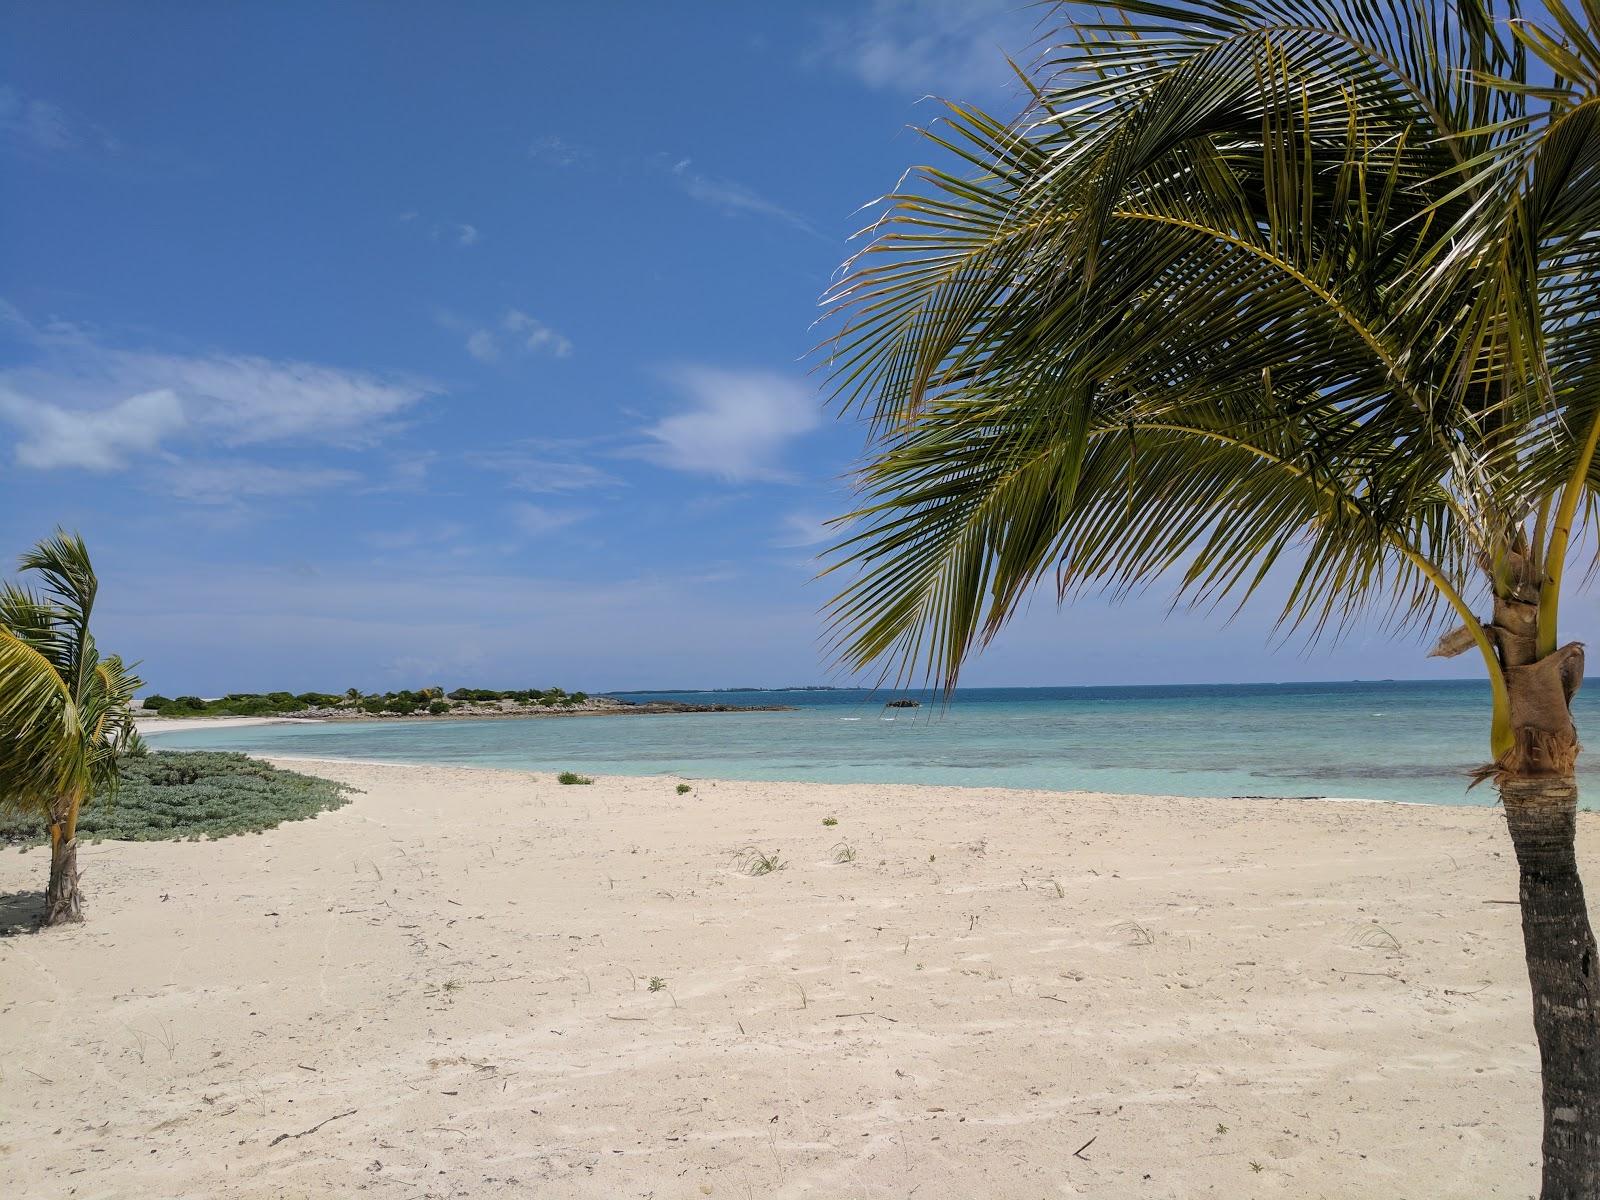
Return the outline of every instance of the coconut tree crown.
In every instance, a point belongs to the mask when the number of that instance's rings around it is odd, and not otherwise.
[[[1277,567],[1289,574],[1283,621],[1333,631],[1373,606],[1403,626],[1450,615],[1462,628],[1448,649],[1478,648],[1495,687],[1494,754],[1510,752],[1507,684],[1494,633],[1471,607],[1484,593],[1536,604],[1540,655],[1556,649],[1556,613],[1569,538],[1597,476],[1600,237],[1600,46],[1592,36],[1597,0],[1576,14],[1554,2],[1542,26],[1475,0],[1364,5],[1331,0],[1214,0],[1183,5],[1123,0],[1105,21],[1073,23],[1044,57],[1025,117],[1009,124],[958,104],[928,137],[960,163],[920,169],[893,195],[830,300],[841,327],[829,350],[840,400],[870,413],[873,442],[859,482],[864,499],[834,565],[854,575],[833,604],[836,651],[851,668],[876,662],[953,681],[970,650],[995,634],[1038,582],[1052,578],[1062,599],[1089,587],[1119,593],[1160,580],[1191,601],[1243,603]]]
[[[45,813],[64,798],[75,797],[78,804],[95,792],[109,793],[116,785],[116,755],[138,744],[129,709],[135,691],[142,683],[116,655],[101,656],[89,628],[98,585],[82,538],[60,530],[21,557],[19,568],[40,578],[39,591],[12,582],[0,584],[0,805]]]

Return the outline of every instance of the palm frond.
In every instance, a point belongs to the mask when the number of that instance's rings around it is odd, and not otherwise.
[[[1446,609],[1467,622],[1483,564],[1530,537],[1523,525],[1584,441],[1569,421],[1593,403],[1595,289],[1581,274],[1595,265],[1598,154],[1575,66],[1567,69],[1559,119],[1538,118],[1527,66],[1552,44],[1479,0],[1349,3],[1345,0],[1121,0],[1112,19],[1071,24],[1061,35],[1029,112],[1007,124],[962,105],[929,136],[961,165],[921,167],[892,195],[829,301],[840,328],[828,348],[839,403],[872,415],[861,505],[830,569],[850,577],[833,605],[835,651],[852,667],[883,661],[953,681],[963,658],[1001,626],[1035,584],[1054,573],[1063,598],[1088,585],[1118,593],[1159,580],[1190,600],[1243,603],[1271,573],[1293,570],[1283,621],[1321,632],[1375,606],[1404,623],[1430,621]],[[1589,54],[1562,19],[1569,54]]]

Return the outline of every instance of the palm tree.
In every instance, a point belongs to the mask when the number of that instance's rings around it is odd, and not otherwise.
[[[108,794],[116,788],[116,755],[138,744],[129,708],[135,691],[142,683],[117,656],[100,656],[89,628],[98,583],[82,538],[59,531],[20,558],[20,570],[38,573],[44,588],[39,594],[12,583],[0,584],[0,806],[40,815],[50,834],[51,864],[43,924],[50,925],[82,921],[76,853],[76,826],[81,807],[93,794]]]
[[[995,635],[1039,582],[1052,578],[1059,598],[1163,585],[1190,602],[1241,604],[1271,578],[1288,587],[1280,618],[1317,635],[1373,612],[1406,629],[1453,623],[1434,653],[1477,652],[1491,686],[1488,777],[1499,787],[1520,870],[1523,930],[1544,1079],[1544,1198],[1600,1196],[1600,969],[1574,854],[1577,738],[1568,705],[1582,678],[1583,646],[1560,642],[1558,618],[1573,538],[1600,492],[1600,51],[1597,0],[1525,21],[1482,0],[1113,0],[1101,19],[1068,23],[1042,56],[1025,116],[1009,124],[957,103],[929,137],[959,162],[915,170],[893,195],[829,299],[840,328],[827,349],[841,407],[870,416],[861,497],[829,569],[848,573],[830,612],[841,663],[955,681],[965,657]]]

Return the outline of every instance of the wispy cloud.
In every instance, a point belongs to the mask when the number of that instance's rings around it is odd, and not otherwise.
[[[825,20],[820,41],[809,56],[811,61],[841,67],[870,87],[904,92],[931,93],[954,97],[1015,91],[1018,84],[1005,56],[1025,61],[1040,31],[1040,8],[1017,0],[876,0],[851,9],[849,16]]]
[[[307,443],[350,447],[373,444],[391,431],[400,415],[439,390],[425,381],[303,362],[224,353],[183,355],[111,347],[87,331],[60,323],[34,327],[9,308],[4,314],[38,355],[34,363],[0,369],[0,420],[18,432],[12,455],[19,464],[42,469],[69,467],[111,471],[180,437],[204,444],[231,447],[276,443]]]
[[[526,492],[556,494],[622,486],[624,481],[611,474],[587,463],[554,457],[545,452],[536,450],[511,449],[507,450],[475,453],[468,456],[468,462],[476,466],[503,474],[509,487]]]
[[[529,147],[529,156],[535,160],[545,164],[563,168],[575,165],[592,157],[592,152],[586,148],[574,144],[558,136],[552,135],[544,135],[533,140]]]
[[[257,498],[297,496],[351,483],[361,478],[357,473],[341,469],[305,467],[281,467],[237,460],[175,463],[162,472],[163,490],[177,498],[203,504],[224,505]]]
[[[482,239],[482,230],[473,223],[450,219],[430,219],[424,222],[422,213],[415,209],[406,209],[395,216],[395,225],[402,228],[414,227],[433,242],[449,242],[459,247],[466,248],[478,244]]]
[[[117,150],[117,141],[103,129],[74,118],[58,104],[36,97],[25,96],[12,86],[0,85],[0,139],[37,151],[62,152],[86,148]]]
[[[450,313],[440,313],[439,320],[446,328],[466,330],[465,348],[472,357],[483,363],[495,363],[510,354],[541,355],[558,358],[567,358],[574,352],[574,344],[569,338],[542,321],[520,310],[511,309],[494,325],[474,328],[466,321]]]
[[[812,222],[802,215],[770,199],[748,186],[734,180],[707,175],[695,169],[690,159],[684,157],[672,165],[670,173],[682,191],[691,198],[729,215],[753,215],[775,220],[813,236],[822,236]]]
[[[585,518],[589,514],[584,510],[561,510],[529,503],[518,503],[510,506],[508,511],[513,523],[520,532],[529,537],[542,537],[568,527]]]
[[[462,543],[470,533],[467,526],[456,521],[439,520],[408,524],[399,528],[373,531],[366,535],[367,542],[380,552],[400,552],[426,548],[431,550],[452,543]],[[469,543],[462,546],[463,550],[470,548]]]
[[[830,516],[811,512],[791,512],[782,517],[778,534],[773,539],[773,545],[782,548],[803,548],[815,546],[834,540],[839,536],[839,530],[829,527]]]
[[[766,370],[741,370],[701,366],[679,366],[663,373],[668,382],[688,400],[690,406],[640,430],[647,441],[624,452],[676,470],[709,474],[731,481],[758,479],[777,480],[790,478],[780,459],[788,443],[818,426],[821,412],[811,388],[787,376]]]

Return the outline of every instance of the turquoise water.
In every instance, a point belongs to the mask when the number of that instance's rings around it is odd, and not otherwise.
[[[1487,785],[1466,792],[1466,773],[1487,757],[1487,685],[1465,681],[960,690],[948,708],[926,693],[813,692],[617,693],[632,698],[797,706],[790,712],[516,720],[404,720],[187,730],[149,738],[155,748],[225,748],[272,755],[625,774],[764,780],[919,783],[1209,796],[1320,796],[1453,804],[1494,804],[1495,794]],[[1580,728],[1600,720],[1600,695],[1586,690],[1576,700]],[[908,711],[882,707],[893,694],[919,696],[925,707]]]

